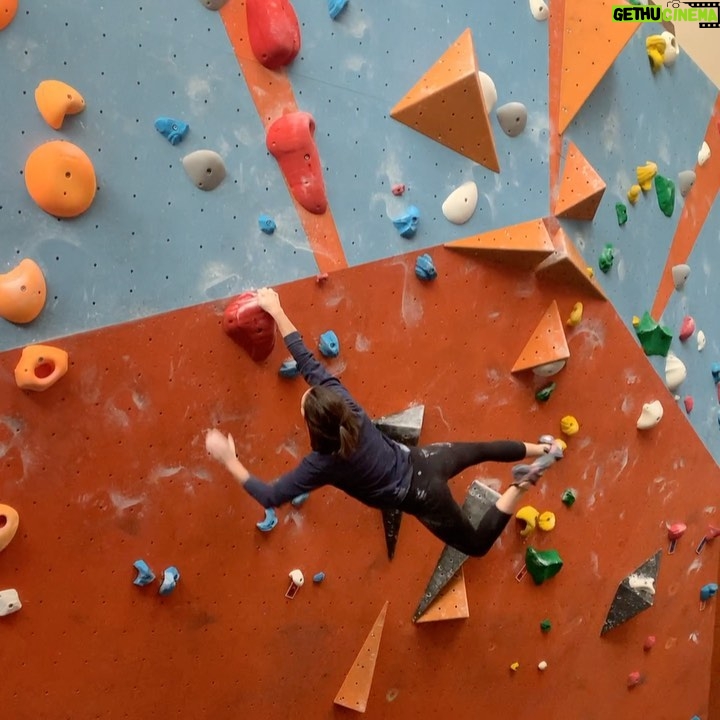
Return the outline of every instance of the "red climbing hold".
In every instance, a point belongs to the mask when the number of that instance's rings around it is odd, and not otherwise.
[[[679,340],[684,341],[691,337],[694,332],[696,327],[694,319],[690,316],[685,316],[682,322],[681,327],[679,333]]]
[[[299,52],[301,41],[299,24],[294,8],[289,0],[246,0],[246,7],[249,41],[253,54],[264,67],[274,70],[290,64]]]
[[[315,129],[315,121],[309,113],[302,111],[296,111],[284,115],[273,122],[267,130],[266,143],[268,149],[277,161],[295,200],[304,208],[313,214],[323,214],[327,208],[327,198],[322,173],[322,165],[313,137]]]
[[[686,413],[689,414],[692,412],[694,405],[694,400],[692,396],[686,396],[683,401]]]
[[[254,361],[259,362],[265,360],[270,354],[274,348],[276,332],[276,325],[274,319],[258,306],[256,291],[249,291],[241,294],[232,300],[225,310],[223,318],[223,328],[226,334],[246,351]]]
[[[639,685],[643,682],[643,678],[640,672],[636,671],[632,671],[628,676],[627,681],[627,688],[631,689]]]
[[[643,646],[643,651],[648,652],[655,646],[656,642],[656,637],[653,635],[649,635],[646,639]]]

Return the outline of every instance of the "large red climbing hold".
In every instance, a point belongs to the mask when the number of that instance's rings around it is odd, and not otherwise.
[[[246,351],[252,359],[257,362],[265,360],[270,354],[274,348],[276,332],[276,325],[274,319],[260,307],[257,301],[257,292],[249,291],[241,294],[234,298],[226,308],[223,317],[223,328],[226,334]]]
[[[309,113],[302,111],[297,111],[283,115],[272,123],[267,130],[266,143],[268,149],[277,161],[294,198],[302,207],[314,214],[323,214],[327,208],[327,200],[320,158],[314,139],[315,121]]]
[[[296,13],[289,0],[246,0],[246,9],[249,40],[252,51],[259,62],[268,69],[275,70],[291,63],[299,52],[301,42],[300,29]]]

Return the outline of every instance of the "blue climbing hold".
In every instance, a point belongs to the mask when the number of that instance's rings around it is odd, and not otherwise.
[[[135,585],[142,586],[150,584],[156,577],[146,562],[142,559],[138,559],[133,564],[138,572],[137,576],[133,582]]]
[[[709,583],[701,588],[700,595],[700,599],[703,603],[718,593],[718,584],[714,583]]]
[[[328,0],[328,9],[330,17],[334,20],[345,8],[347,6],[348,0]]]
[[[299,507],[303,505],[307,500],[311,494],[309,492],[305,492],[298,495],[291,500],[291,504],[295,507]]]
[[[324,357],[329,357],[333,358],[338,356],[340,351],[339,341],[335,333],[331,329],[322,334],[319,341],[319,350]]]
[[[269,215],[261,214],[258,219],[259,229],[264,233],[268,235],[272,235],[276,229],[276,223]]]
[[[163,579],[159,589],[159,595],[167,595],[175,588],[180,578],[179,570],[174,566],[170,566],[163,571]]]
[[[261,521],[256,523],[256,527],[263,532],[268,532],[272,530],[277,524],[278,520],[274,508],[265,508],[265,518]]]
[[[297,363],[294,359],[290,359],[283,361],[279,369],[279,374],[281,377],[291,379],[297,377],[300,373]]]
[[[419,209],[415,206],[410,206],[405,214],[393,220],[393,224],[403,238],[412,238],[416,233],[420,217]]]
[[[713,379],[716,384],[720,383],[720,363],[717,362],[712,364],[711,368],[711,372]]]
[[[182,121],[167,117],[160,117],[155,120],[154,125],[157,131],[165,137],[172,145],[176,145],[182,141],[189,131],[189,125]]]
[[[321,583],[325,578],[325,573],[323,572],[317,572],[313,577],[313,582],[316,583]]]
[[[429,281],[437,278],[437,272],[432,259],[429,254],[426,253],[419,256],[416,261],[415,272],[417,277],[421,280]]]

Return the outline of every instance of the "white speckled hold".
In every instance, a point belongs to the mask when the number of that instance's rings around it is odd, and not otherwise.
[[[464,224],[471,218],[477,206],[478,198],[478,190],[475,181],[469,181],[456,188],[447,198],[442,205],[442,212],[446,219],[455,224]]]
[[[665,369],[665,375],[666,385],[671,392],[675,392],[687,377],[687,369],[683,362],[670,350],[666,358]]]
[[[697,339],[697,346],[699,353],[703,350],[706,344],[706,337],[703,331],[699,330],[696,337]]]
[[[491,77],[482,71],[478,71],[478,75],[481,85],[485,105],[485,109],[488,114],[492,111],[497,101],[498,96],[495,84]]]
[[[496,112],[498,122],[503,131],[510,137],[515,137],[522,133],[526,126],[527,122],[527,109],[522,103],[516,102],[510,102],[499,107]]]
[[[213,190],[219,186],[226,176],[226,171],[224,163],[221,156],[217,153],[211,150],[197,150],[184,157],[182,160],[183,166],[187,174],[195,185],[200,189],[204,191],[209,191]]]
[[[681,196],[686,197],[696,180],[696,174],[692,169],[679,172],[678,177],[678,184]]]
[[[685,264],[679,264],[672,267],[671,271],[674,285],[676,290],[682,290],[684,287],[691,271],[689,265]]]
[[[663,64],[666,66],[672,66],[676,61],[680,53],[680,49],[675,36],[670,31],[666,31],[660,34],[665,41],[665,50],[663,56]]]
[[[546,3],[542,0],[529,0],[529,5],[531,13],[534,19],[538,21],[544,21],[548,19],[549,15],[549,9]]]
[[[702,145],[698,153],[697,161],[700,166],[704,165],[709,159],[711,155],[711,151],[709,146],[707,142],[703,141]]]
[[[641,414],[637,421],[637,429],[642,430],[649,429],[656,426],[659,423],[663,416],[663,406],[659,400],[656,400],[649,403],[644,403]]]

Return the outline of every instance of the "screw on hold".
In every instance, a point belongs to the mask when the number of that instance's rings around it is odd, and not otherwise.
[[[403,183],[397,183],[392,186],[391,191],[394,196],[401,196],[405,193],[406,189],[406,185]]]
[[[272,530],[277,524],[278,520],[274,508],[265,508],[265,516],[263,520],[256,523],[256,527],[263,532],[268,532]]]
[[[258,219],[259,228],[264,234],[271,235],[275,232],[276,228],[276,224],[274,220],[269,216],[265,214],[261,214]]]
[[[666,525],[668,532],[668,538],[670,542],[668,550],[668,554],[673,554],[675,551],[677,543],[680,538],[687,530],[687,525],[683,523],[674,523],[670,525]]]
[[[561,501],[568,507],[572,506],[576,500],[576,496],[575,491],[571,488],[567,488],[563,493],[561,497]]]
[[[150,584],[155,579],[155,575],[146,562],[142,559],[138,559],[132,564],[138,572],[137,576],[133,582],[136,586],[144,586]]]
[[[316,275],[316,282],[319,286],[320,285],[324,284],[328,279],[329,278],[329,274],[325,272]]]
[[[634,671],[629,674],[627,680],[627,686],[629,690],[639,685],[643,682],[643,678],[640,672]]]
[[[702,611],[705,607],[707,601],[718,593],[718,583],[709,583],[702,587],[700,591],[700,610]]]
[[[706,544],[714,539],[720,535],[720,528],[710,525],[705,535],[698,545],[696,549],[696,554],[700,554]]]
[[[648,652],[656,645],[656,637],[653,635],[649,635],[646,639],[643,645],[643,651]]]
[[[325,577],[325,573],[323,572],[319,572],[314,575],[313,576],[313,582],[317,584],[318,584],[324,581]]]
[[[290,584],[285,596],[290,599],[294,598],[300,588],[304,583],[304,576],[301,570],[297,569],[293,569],[289,574]]]
[[[174,566],[170,566],[163,571],[163,579],[159,589],[159,595],[167,595],[175,588],[180,578],[179,570]]]
[[[552,627],[552,625],[550,619],[546,618],[547,619],[543,619],[540,623],[540,628],[542,632],[546,633],[550,631]]]
[[[536,399],[540,402],[547,402],[553,392],[556,388],[556,382],[552,382],[538,390],[535,395]]]

